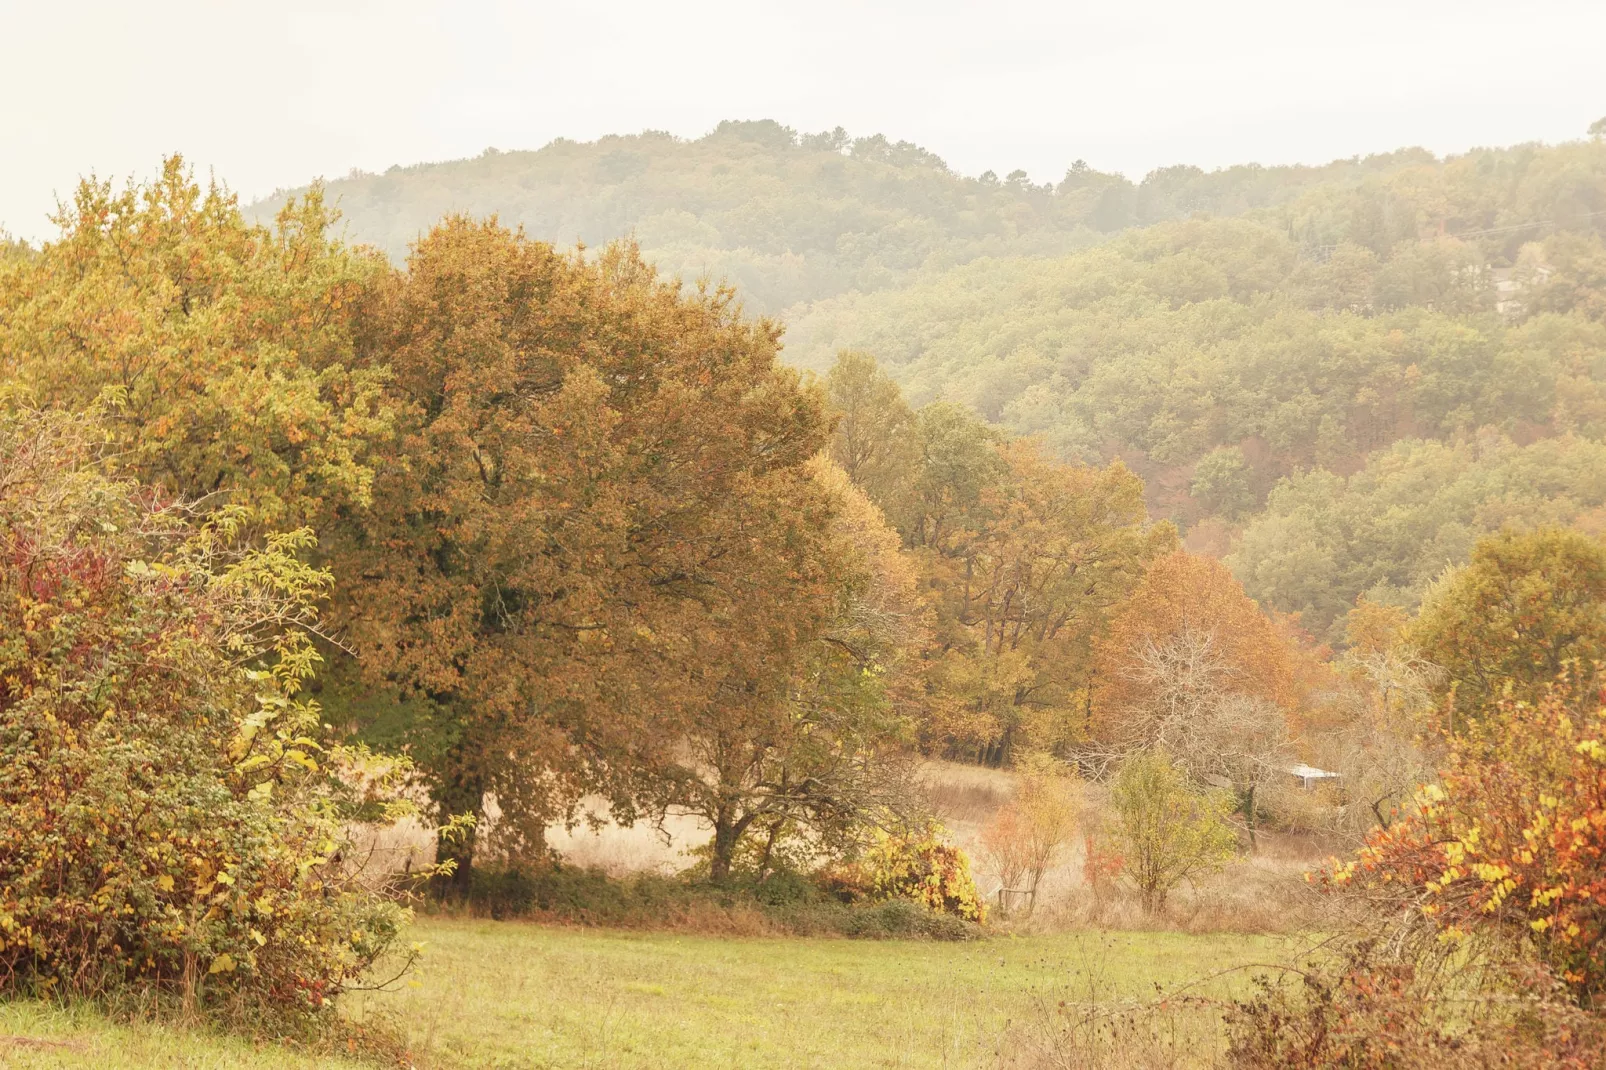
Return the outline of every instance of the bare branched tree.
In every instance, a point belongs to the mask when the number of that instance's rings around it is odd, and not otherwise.
[[[1257,798],[1264,786],[1282,774],[1293,755],[1284,711],[1271,701],[1240,689],[1240,671],[1225,657],[1213,632],[1190,628],[1169,637],[1145,640],[1130,671],[1148,700],[1128,713],[1119,745],[1127,752],[1156,749],[1167,754],[1191,779],[1203,785],[1232,790],[1253,844],[1256,824]]]
[[[1431,709],[1433,689],[1443,671],[1404,644],[1391,649],[1347,652],[1341,664],[1348,669],[1351,683],[1345,702],[1348,715],[1341,729],[1332,735],[1324,763],[1342,774],[1347,802],[1335,814],[1335,833],[1358,840],[1374,827],[1389,828],[1411,804],[1416,788],[1432,776],[1432,760],[1417,739],[1423,720]]]

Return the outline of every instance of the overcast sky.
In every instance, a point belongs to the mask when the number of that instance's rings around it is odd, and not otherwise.
[[[319,176],[541,145],[558,136],[580,139],[655,128],[694,138],[725,118],[773,118],[804,131],[834,128],[919,142],[965,173],[1026,169],[1035,180],[1057,180],[1074,158],[1136,177],[1167,163],[1313,162],[1416,144],[1444,153],[1478,145],[1575,138],[1606,111],[1606,0],[1205,0],[809,2],[423,2],[419,0],[285,0],[253,4],[175,0],[0,0],[0,224],[20,237],[44,237],[46,214],[82,173],[147,175],[172,150],[215,172],[248,199]]]

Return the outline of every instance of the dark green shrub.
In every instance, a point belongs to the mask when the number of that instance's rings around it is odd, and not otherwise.
[[[473,873],[466,905],[471,911],[494,917],[545,916],[560,920],[593,925],[637,926],[645,920],[685,906],[699,896],[698,887],[676,878],[647,873],[615,878],[599,868],[582,868],[557,863],[538,870],[476,868]],[[714,895],[711,889],[702,891],[704,898]]]
[[[558,863],[538,871],[475,869],[468,899],[455,905],[498,919],[524,917],[586,925],[632,928],[667,928],[697,931],[785,933],[806,936],[963,940],[980,936],[980,928],[953,915],[936,913],[908,898],[846,903],[834,897],[808,876],[784,871],[759,880],[735,880],[718,885],[696,879],[647,873],[614,878],[601,869],[584,869]]]
[[[818,885],[806,876],[792,871],[782,870],[771,874],[751,885],[753,897],[764,906],[776,907],[821,901],[822,893]]]

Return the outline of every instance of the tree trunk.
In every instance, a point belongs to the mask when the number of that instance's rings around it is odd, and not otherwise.
[[[455,863],[454,871],[436,879],[436,892],[444,898],[466,899],[471,888],[473,859],[477,832],[475,825],[449,836],[437,834],[436,863],[451,861]],[[484,790],[483,779],[476,773],[461,771],[448,776],[435,792],[438,820],[443,823],[458,815],[469,814],[479,821],[482,816]]]
[[[1245,815],[1251,855],[1256,853],[1258,847],[1256,832],[1256,797],[1257,785],[1251,785],[1247,790],[1243,806]]]
[[[1031,873],[1031,881],[1029,887],[1028,910],[1028,918],[1035,914],[1035,907],[1038,896],[1039,885],[1044,874],[1044,867],[1034,867]]]
[[[710,860],[710,877],[713,883],[722,884],[729,880],[734,851],[740,836],[734,816],[729,810],[722,808],[716,815]]]
[[[761,882],[768,877],[772,863],[775,847],[785,824],[782,820],[772,823],[768,831],[758,868],[758,878]]]

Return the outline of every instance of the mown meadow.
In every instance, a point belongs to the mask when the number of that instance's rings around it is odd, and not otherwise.
[[[424,965],[412,982],[390,993],[352,993],[343,1011],[355,1021],[384,1021],[399,1029],[418,1067],[570,1068],[817,1067],[989,1067],[1007,1064],[1011,1032],[1049,1029],[1062,1001],[1120,1002],[1143,999],[1222,969],[1275,960],[1287,951],[1286,938],[1219,934],[1087,931],[990,939],[954,944],[924,941],[761,938],[596,930],[467,919],[424,918],[406,934],[427,944]],[[26,1002],[0,1005],[0,1065],[29,1069],[92,1065],[123,1070],[190,1067],[254,1069],[372,1066],[373,1062],[157,1024],[116,1024],[94,1012]],[[1195,995],[1223,998],[1245,990],[1249,969],[1189,989]]]

